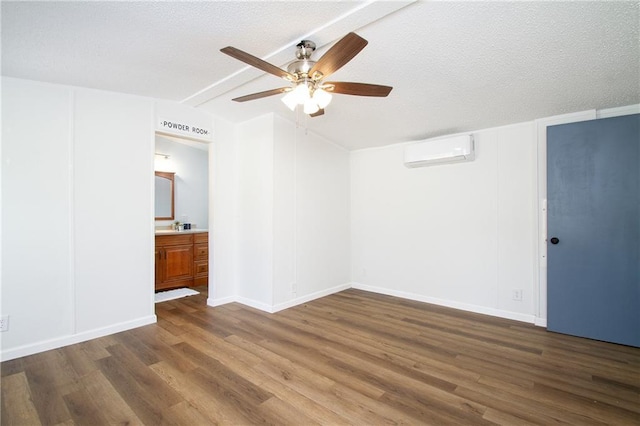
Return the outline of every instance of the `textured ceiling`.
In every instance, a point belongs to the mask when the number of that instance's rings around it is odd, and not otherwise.
[[[309,2],[2,2],[2,75],[88,87],[179,101],[202,108],[233,122],[242,121],[270,112],[281,114],[349,149],[377,146],[464,131],[469,131],[585,109],[612,107],[640,103],[640,2]],[[281,79],[254,70],[218,51],[229,44],[283,67],[293,58],[294,46],[302,37],[314,40],[320,46],[316,58],[348,31],[355,31],[370,43],[355,59],[333,75],[331,80],[368,82],[395,86],[387,99],[335,95],[324,116],[312,119],[298,117],[284,106],[277,96],[240,104],[231,101],[232,97],[283,86]]]

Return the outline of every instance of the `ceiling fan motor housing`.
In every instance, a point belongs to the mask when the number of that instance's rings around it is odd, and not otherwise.
[[[297,80],[304,79],[307,77],[308,73],[311,69],[315,63],[315,61],[307,60],[297,60],[290,63],[287,67],[287,71],[292,74],[296,75]]]
[[[287,71],[292,74],[296,75],[298,80],[306,78],[310,69],[311,69],[316,62],[311,60],[310,59],[316,48],[315,43],[309,40],[303,40],[296,45],[296,60],[290,63],[287,67]]]

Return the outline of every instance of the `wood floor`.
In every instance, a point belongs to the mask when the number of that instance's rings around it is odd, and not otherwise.
[[[201,295],[157,304],[158,323],[88,342],[2,363],[2,425],[72,424],[83,425],[117,424],[242,425],[256,424],[299,425],[459,424],[468,425],[497,424],[511,425],[566,423],[576,425],[608,424],[623,425],[640,424],[640,349],[549,333],[534,326],[351,289],[272,315],[236,304],[213,308],[205,306],[206,288]]]

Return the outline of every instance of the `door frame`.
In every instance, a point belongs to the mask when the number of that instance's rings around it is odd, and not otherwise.
[[[213,137],[214,133],[212,131],[212,139],[208,140],[191,137],[177,133],[166,132],[158,130],[154,130],[153,137],[153,170],[156,171],[155,166],[155,159],[157,155],[162,155],[157,152],[156,145],[156,138],[159,136],[169,139],[176,143],[184,143],[185,145],[194,147],[195,144],[207,145],[208,167],[208,201],[207,205],[208,227],[209,240],[208,244],[209,260],[208,258],[209,266],[207,289],[208,294],[211,294],[213,279],[213,238],[211,238],[213,231],[213,209],[214,205],[213,194],[213,182],[215,147],[215,141]],[[151,297],[153,305],[153,310],[155,314],[155,286],[156,260],[154,255],[152,276],[154,276]],[[155,253],[155,229],[157,220],[155,220],[155,209],[153,209],[154,215],[152,222],[154,231],[152,241],[153,252]],[[152,195],[152,209],[155,204],[155,191]],[[154,176],[152,174],[152,189],[155,185]],[[169,222],[175,222],[175,218]]]
[[[640,113],[640,104],[627,106],[598,110],[590,110],[538,119],[534,121],[535,125],[537,148],[537,181],[534,204],[536,210],[537,224],[534,225],[535,235],[534,241],[536,246],[533,252],[537,254],[534,262],[534,306],[535,326],[547,327],[547,234],[547,212],[546,208],[547,192],[547,127],[553,125],[572,123],[602,118],[606,118]]]

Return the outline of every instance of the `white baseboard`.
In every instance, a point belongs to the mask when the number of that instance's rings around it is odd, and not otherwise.
[[[235,302],[243,304],[269,313],[273,313],[292,307],[332,294],[348,289],[352,287],[352,283],[347,283],[340,285],[296,298],[276,305],[271,306],[262,302],[239,296],[216,299],[207,299],[207,305],[214,307]]]
[[[296,298],[273,306],[243,297],[229,297],[218,299],[208,299],[207,304],[214,307],[228,303],[237,302],[269,313],[273,313],[311,301],[323,297],[351,288],[358,289],[375,293],[388,295],[421,302],[429,303],[461,310],[529,323],[544,327],[546,326],[546,319],[537,318],[533,315],[503,310],[476,305],[441,299],[405,292],[380,287],[370,286],[355,282],[350,282],[317,292]]]
[[[289,301],[278,304],[273,307],[273,312],[277,312],[286,309],[323,297],[342,291],[352,288],[352,283],[344,283],[346,284],[339,285],[332,288],[326,289],[303,296],[294,299]]]
[[[428,303],[481,314],[482,314],[529,323],[534,323],[535,319],[534,315],[525,314],[486,307],[441,299],[405,292],[393,290],[385,288],[366,285],[355,282],[351,284],[353,288],[371,292],[393,296],[411,300]]]
[[[120,323],[106,327],[92,330],[72,335],[60,337],[48,340],[4,350],[0,354],[0,361],[6,361],[70,345],[132,329],[157,322],[156,314],[134,320]]]
[[[219,298],[213,299],[215,298],[208,298],[207,301],[207,305],[213,307],[219,306],[230,303],[236,302],[237,300],[235,297],[231,296],[229,297]]]
[[[236,298],[236,302],[240,303],[247,306],[263,311],[269,313],[274,313],[273,308],[272,306],[262,302],[239,296]]]
[[[536,318],[534,322],[535,325],[541,327],[547,327],[547,319],[545,318]]]

